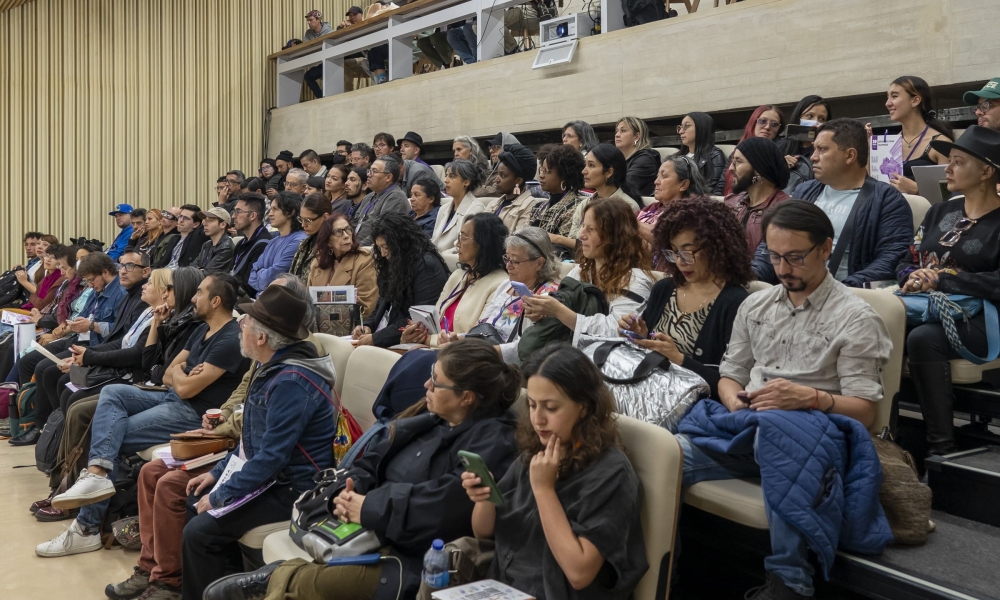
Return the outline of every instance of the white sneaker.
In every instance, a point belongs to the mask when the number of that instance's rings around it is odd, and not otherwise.
[[[75,519],[70,526],[57,537],[47,542],[37,545],[35,551],[39,557],[58,557],[94,551],[101,549],[102,545],[100,534],[86,535]]]
[[[74,485],[65,492],[56,496],[52,500],[52,507],[65,510],[77,508],[99,502],[115,494],[114,484],[108,477],[95,475],[84,469]]]

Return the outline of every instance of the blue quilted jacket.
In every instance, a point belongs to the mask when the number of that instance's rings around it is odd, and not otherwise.
[[[893,538],[879,498],[882,475],[880,463],[869,433],[858,420],[835,414],[827,415],[817,411],[730,411],[717,401],[704,400],[696,404],[680,424],[679,431],[689,436],[691,442],[703,449],[732,454],[752,454],[755,435],[757,439],[757,461],[761,470],[762,487],[768,504],[804,535],[810,548],[819,556],[824,576],[827,580],[837,549],[864,554],[879,554]]]

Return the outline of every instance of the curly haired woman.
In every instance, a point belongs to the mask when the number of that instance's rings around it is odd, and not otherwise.
[[[373,252],[379,294],[379,298],[374,310],[364,321],[364,325],[355,328],[353,335],[358,345],[373,345],[386,348],[400,343],[402,330],[407,326],[410,306],[435,304],[450,274],[449,270],[437,250],[420,227],[410,216],[400,213],[388,213],[378,217],[373,224],[371,235],[375,242]]]
[[[666,205],[654,230],[654,249],[665,258],[667,277],[654,285],[647,305],[642,315],[630,314],[619,320],[619,327],[633,332],[642,338],[635,343],[666,356],[671,362],[696,372],[710,384],[714,398],[719,377],[718,366],[727,347],[737,310],[748,294],[745,287],[752,278],[751,257],[746,245],[742,226],[727,205],[708,198],[693,197],[676,200]]]
[[[642,242],[635,216],[628,205],[615,198],[603,198],[589,201],[583,213],[583,225],[579,237],[581,258],[578,265],[566,277],[594,285],[604,293],[609,302],[609,314],[588,316],[578,314],[552,296],[538,295],[523,299],[525,317],[535,322],[542,317],[553,316],[574,332],[573,343],[578,343],[580,335],[613,336],[617,334],[619,319],[635,311],[649,297],[653,282],[650,270],[650,254]]]

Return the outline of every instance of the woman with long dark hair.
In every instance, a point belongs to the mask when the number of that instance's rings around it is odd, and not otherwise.
[[[654,230],[654,251],[662,257],[667,277],[654,285],[647,306],[641,315],[631,313],[618,321],[619,328],[636,332],[640,338],[636,343],[664,355],[672,362],[696,372],[708,382],[714,395],[719,376],[718,366],[726,349],[738,308],[747,295],[745,287],[752,278],[751,255],[744,240],[743,227],[728,206],[709,198],[695,196],[679,199],[666,205]]]
[[[62,245],[56,243],[47,246],[42,258],[42,267],[39,272],[44,274],[35,288],[30,294],[28,300],[21,305],[21,310],[28,310],[35,309],[40,310],[48,306],[53,300],[59,288],[65,279],[58,266],[55,254],[63,249]],[[25,271],[17,271],[18,275]]]
[[[437,214],[431,239],[440,252],[448,252],[453,250],[462,225],[468,216],[484,211],[486,206],[471,192],[481,186],[483,179],[483,171],[475,162],[464,159],[456,159],[446,165],[444,182],[447,198],[443,200]]]
[[[777,105],[763,105],[755,109],[748,121],[739,142],[743,141],[751,137],[764,137],[773,141],[777,139],[784,129],[786,122],[784,114]],[[728,196],[732,191],[732,174],[727,165],[725,176],[725,186],[723,195]]]
[[[318,231],[315,253],[307,282],[307,286],[355,286],[357,293],[357,301],[362,305],[365,315],[370,315],[374,310],[379,297],[375,264],[372,251],[361,247],[347,216],[336,212],[326,219]]]
[[[438,251],[417,224],[406,214],[388,213],[378,217],[373,224],[372,236],[375,241],[373,252],[379,292],[379,298],[374,310],[361,327],[354,328],[353,337],[359,345],[375,345],[381,347],[389,347],[399,343],[402,331],[408,324],[410,306],[436,304],[450,273]]]
[[[623,154],[627,160],[626,178],[631,188],[642,196],[649,196],[653,190],[653,185],[661,160],[659,153],[651,147],[651,138],[649,128],[643,120],[635,117],[624,117],[616,123],[615,145]]]
[[[451,338],[444,334],[462,334],[478,324],[481,313],[498,288],[508,280],[504,259],[504,241],[510,231],[497,216],[484,211],[465,220],[458,239],[457,248],[459,267],[446,282],[436,303],[436,307],[441,319],[439,326],[446,340]],[[438,346],[439,334],[430,334],[423,325],[415,323],[408,326],[401,336],[404,343],[426,343],[432,346]]]
[[[562,144],[570,146],[583,156],[597,146],[600,142],[592,126],[588,123],[578,120],[576,121],[571,121],[565,125],[562,131]]]
[[[271,201],[268,213],[271,226],[277,230],[278,235],[271,238],[264,250],[251,269],[248,284],[258,292],[263,291],[279,273],[288,272],[294,257],[302,241],[309,236],[302,229],[302,224],[299,220],[302,199],[297,193],[285,191],[280,193]]]
[[[196,328],[203,323],[195,316],[192,300],[205,275],[201,270],[195,267],[184,267],[174,270],[165,286],[164,299],[159,305],[150,305],[153,309],[152,323],[142,354],[142,367],[148,381],[158,385],[162,384],[162,376],[166,369],[183,349],[187,340]],[[160,277],[158,269],[155,273]],[[155,281],[152,275],[150,281]]]
[[[677,132],[680,137],[682,144],[678,154],[694,160],[703,179],[707,182],[710,195],[722,195],[725,186],[724,175],[726,168],[726,158],[723,152],[715,146],[714,139],[715,126],[712,117],[703,112],[693,112],[683,116],[681,124],[677,126]]]
[[[896,79],[890,84],[887,94],[886,106],[891,120],[901,124],[903,167],[902,175],[892,174],[889,183],[902,193],[917,194],[918,189],[913,177],[913,167],[948,164],[948,158],[932,148],[932,141],[952,142],[954,135],[951,126],[937,119],[930,87],[924,79],[914,76],[903,76]]]
[[[451,540],[472,535],[473,505],[464,494],[462,477],[465,469],[458,454],[459,449],[479,455],[492,473],[505,473],[516,457],[515,430],[517,419],[511,408],[521,390],[521,376],[516,368],[506,365],[492,346],[480,340],[462,340],[441,349],[425,383],[426,397],[394,419],[389,431],[391,441],[371,447],[344,473],[330,507],[335,517],[343,522],[357,524],[376,534],[389,561],[366,566],[328,566],[297,559],[221,579],[207,587],[204,598],[211,600],[238,597],[264,598],[263,587],[267,598],[378,598],[385,592],[392,598],[415,598],[419,587],[423,556],[436,538]]]
[[[325,178],[324,189],[324,195],[331,204],[331,214],[337,211],[346,215],[352,204],[347,195],[347,182],[351,172],[351,166],[347,163],[338,163],[331,166],[328,170]]]
[[[624,202],[633,213],[638,213],[641,207],[642,198],[631,186],[626,179],[627,165],[625,158],[621,151],[611,144],[599,144],[586,155],[584,167],[582,171],[584,188],[595,190],[595,194],[578,203],[572,219],[571,230],[579,232],[583,224],[583,216],[588,203],[600,199],[616,199]]]
[[[581,282],[592,284],[601,290],[609,301],[610,309],[608,315],[597,314],[592,316],[579,315],[552,296],[533,296],[525,299],[525,317],[534,320],[553,315],[564,325],[574,332],[574,344],[581,335],[616,335],[619,318],[636,311],[649,296],[653,283],[650,267],[650,253],[644,246],[635,217],[625,204],[615,199],[602,199],[589,202],[585,210],[581,233],[578,265],[566,276]]]
[[[568,257],[572,255],[579,231],[572,228],[572,218],[576,208],[588,195],[582,192],[584,160],[583,155],[570,144],[544,146],[535,154],[540,166],[538,176],[542,189],[549,194],[549,200],[536,205],[530,220],[530,225],[546,230],[552,243],[558,245],[559,255]]]
[[[500,478],[497,486],[504,499],[500,506],[489,501],[490,490],[473,472],[462,473],[462,484],[475,506],[472,512],[472,528],[477,539],[494,539],[496,559],[488,576],[538,598],[596,598],[619,600],[630,598],[648,566],[640,517],[641,491],[639,479],[622,449],[614,412],[614,399],[597,367],[580,351],[566,345],[552,345],[539,350],[526,365],[528,416],[520,418],[517,431],[519,457]]]
[[[811,157],[813,150],[812,142],[804,140],[790,140],[786,136],[778,141],[779,148],[784,156],[790,172],[790,179],[783,191],[790,195],[795,188],[800,183],[814,179]],[[789,125],[799,125],[817,127],[834,118],[829,101],[817,95],[810,95],[801,99],[792,112],[788,120]]]
[[[289,272],[303,280],[307,279],[315,254],[317,235],[320,227],[330,215],[332,211],[330,200],[322,193],[315,193],[307,196],[302,205],[299,212],[298,220],[307,236],[300,244],[292,260]]]

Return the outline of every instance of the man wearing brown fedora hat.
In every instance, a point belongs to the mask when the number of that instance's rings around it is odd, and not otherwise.
[[[243,416],[242,439],[239,451],[220,463],[210,472],[191,480],[187,488],[192,494],[188,506],[198,512],[184,528],[182,582],[185,598],[200,598],[208,584],[227,574],[230,555],[239,551],[238,540],[252,528],[290,517],[293,503],[300,494],[313,488],[313,474],[334,465],[333,446],[337,417],[331,392],[336,378],[330,356],[318,356],[315,346],[305,339],[310,335],[306,325],[309,308],[307,301],[283,286],[272,285],[263,290],[254,302],[238,305],[245,315],[241,322],[240,353],[259,364],[248,389]],[[220,519],[205,513],[211,509],[220,509],[258,490],[262,493]],[[230,462],[245,459],[242,469],[217,488],[213,488]]]

